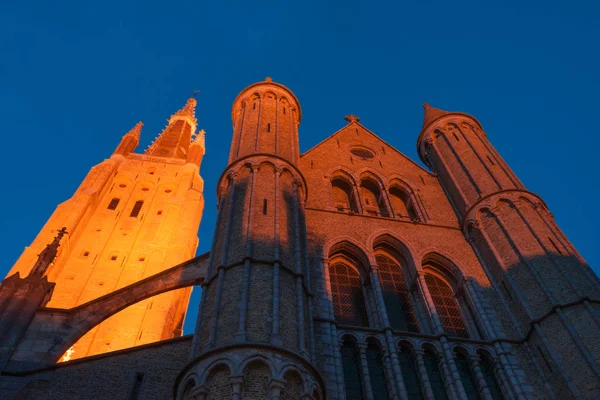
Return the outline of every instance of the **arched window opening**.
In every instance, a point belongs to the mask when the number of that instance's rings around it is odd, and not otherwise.
[[[412,349],[407,346],[401,346],[398,356],[403,379],[407,392],[408,400],[419,400],[423,399],[417,372],[416,359]]]
[[[402,268],[398,263],[386,255],[379,254],[375,257],[377,263],[384,301],[391,326],[396,330],[416,332],[419,331],[416,318],[407,286],[404,279]]]
[[[467,359],[466,355],[461,352],[457,352],[455,355],[455,363],[463,386],[468,400],[478,400],[481,398],[479,395],[474,378],[471,371],[468,359]]]
[[[458,303],[454,295],[452,288],[444,280],[437,276],[427,273],[425,276],[425,280],[430,293],[438,316],[444,330],[448,335],[466,338],[469,337],[465,323]]]
[[[442,374],[441,374],[436,354],[430,350],[425,350],[423,357],[425,367],[432,391],[434,395],[435,400],[447,400],[448,398],[446,392]]]
[[[345,339],[343,343],[341,350],[342,365],[343,369],[346,398],[348,400],[360,400],[363,398],[362,393],[362,382],[359,363],[360,362],[355,343],[348,339]]]
[[[338,211],[345,212],[358,212],[352,186],[344,180],[339,178],[337,178],[332,181],[332,190],[333,194],[334,206]]]
[[[383,359],[383,354],[378,344],[374,341],[369,341],[366,351],[367,362],[372,389],[374,398],[378,400],[382,399],[385,400],[389,399],[389,394],[387,385],[387,381],[384,370]]]
[[[396,215],[399,218],[404,219],[419,220],[418,216],[412,204],[412,201],[408,193],[401,189],[397,187],[392,187],[389,192],[392,205]]]
[[[370,180],[364,180],[361,184],[361,195],[364,203],[365,211],[368,215],[388,217],[389,215],[385,205],[385,201],[381,191],[376,183]]]
[[[493,358],[486,354],[481,354],[480,367],[486,383],[486,385],[491,395],[494,400],[504,400],[500,386],[496,377]]]
[[[336,320],[342,324],[349,325],[368,327],[368,321],[367,312],[364,299],[362,284],[359,273],[353,268],[344,263],[338,262],[330,266],[329,270],[332,295]]]

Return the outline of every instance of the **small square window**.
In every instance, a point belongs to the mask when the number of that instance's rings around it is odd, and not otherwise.
[[[115,255],[114,255],[110,257],[110,260],[115,261],[113,260],[117,260],[117,256]]]
[[[83,251],[83,256],[86,257],[90,256],[89,255],[89,251],[85,251],[84,253]]]
[[[141,262],[145,261],[145,257],[140,257],[139,260]]]
[[[163,211],[162,210],[158,210],[157,213],[157,215],[162,215]]]

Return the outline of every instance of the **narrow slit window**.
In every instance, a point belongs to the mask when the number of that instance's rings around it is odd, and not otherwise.
[[[267,132],[270,132],[271,130],[271,125],[269,122],[267,125]]]
[[[265,199],[263,201],[263,215],[267,215],[268,201],[269,200]]]
[[[489,155],[486,155],[486,156],[488,160],[491,164],[491,165],[495,165],[494,161],[492,159]]]
[[[107,209],[111,210],[115,210],[117,207],[119,203],[120,199],[118,198],[113,198],[110,202],[107,208]]]
[[[253,109],[252,107],[253,111],[256,107],[256,103],[253,103]]]
[[[285,116],[286,112],[286,107],[283,107],[283,113]]]
[[[136,217],[138,216],[140,212],[144,202],[140,200],[138,202],[137,200],[130,214],[130,217]]]
[[[135,377],[134,385],[131,393],[130,400],[138,400],[141,390],[142,382],[143,384],[144,374],[142,373],[137,373]]]

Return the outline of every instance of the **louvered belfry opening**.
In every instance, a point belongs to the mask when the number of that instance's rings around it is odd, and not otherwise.
[[[415,313],[413,308],[408,289],[404,279],[402,268],[396,261],[385,255],[381,254],[376,254],[376,260],[385,304],[389,321],[392,327],[396,330],[418,332],[419,330]]]
[[[361,326],[368,327],[368,318],[362,289],[362,285],[359,273],[353,268],[346,264],[341,262],[337,262],[330,266],[330,279],[335,316],[337,321],[345,325]]]
[[[459,306],[452,289],[445,281],[438,277],[429,273],[425,275],[426,283],[433,300],[438,316],[446,333],[452,336],[467,338],[469,337],[467,329]]]

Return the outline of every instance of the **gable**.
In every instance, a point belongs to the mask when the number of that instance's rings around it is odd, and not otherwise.
[[[367,170],[376,170],[381,172],[385,175],[396,174],[419,179],[420,175],[432,176],[432,174],[359,123],[353,121],[320,143],[301,155],[301,165],[305,165],[309,160],[309,167],[327,171],[336,166],[347,168],[354,171]]]

